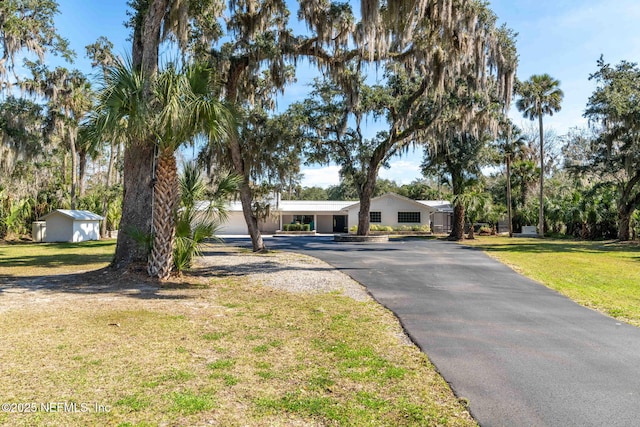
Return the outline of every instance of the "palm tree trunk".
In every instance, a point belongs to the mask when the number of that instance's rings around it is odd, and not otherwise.
[[[471,222],[470,227],[467,238],[470,240],[474,240],[475,238],[474,224],[475,223]]]
[[[511,155],[508,153],[506,157],[506,177],[507,181],[506,185],[507,193],[507,203],[508,225],[509,237],[513,237],[512,205],[511,197],[512,199],[511,190]]]
[[[102,215],[105,219],[101,222],[101,236],[105,237],[107,232],[107,217],[110,206],[109,199],[109,193],[112,181],[112,177],[115,160],[116,152],[117,154],[115,143],[112,142],[111,147],[108,166],[105,179],[105,192],[102,205]]]
[[[82,150],[79,154],[79,163],[78,188],[79,196],[82,197],[85,195],[86,189],[86,183],[85,183],[87,163],[87,155],[86,151]]]
[[[77,181],[78,173],[78,159],[76,146],[75,141],[75,136],[70,136],[69,140],[71,152],[71,209],[75,210],[77,206],[77,187],[78,179]]]
[[[156,181],[154,190],[153,219],[153,245],[148,267],[148,274],[165,281],[169,276],[173,267],[173,249],[175,237],[175,213],[179,197],[179,181],[175,155],[173,149],[165,148],[159,154],[156,172]]]
[[[124,168],[121,170],[116,169],[114,164],[114,169],[115,169],[113,178],[112,181],[115,184],[123,184],[124,178]],[[123,144],[120,142],[117,143],[116,155],[115,160],[116,164],[122,160],[123,160],[123,154],[122,156],[123,148]]]
[[[464,239],[464,225],[465,211],[464,206],[460,203],[454,205],[452,229],[448,239],[450,240],[457,241]]]
[[[541,111],[538,112],[539,124],[540,146],[540,183],[539,206],[539,219],[538,232],[540,238],[544,237],[544,195],[543,191],[544,185],[544,139],[543,120]]]

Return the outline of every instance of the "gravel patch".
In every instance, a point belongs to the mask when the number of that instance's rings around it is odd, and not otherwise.
[[[371,297],[363,286],[332,266],[318,259],[300,254],[288,252],[270,252],[262,254],[256,254],[246,250],[222,245],[213,244],[203,251],[203,256],[198,261],[198,270],[206,270],[208,275],[223,276],[244,276],[250,283],[290,292],[305,293],[339,293],[358,301],[372,301]]]

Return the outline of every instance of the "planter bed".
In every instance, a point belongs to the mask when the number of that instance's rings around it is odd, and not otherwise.
[[[277,230],[274,235],[316,235],[316,231],[289,231]]]
[[[375,243],[383,242],[389,242],[389,234],[380,234],[364,236],[361,236],[353,234],[342,234],[340,235],[334,235],[334,242],[377,242]]]

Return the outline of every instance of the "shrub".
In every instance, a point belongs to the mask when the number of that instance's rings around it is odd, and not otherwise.
[[[297,223],[293,224],[283,224],[283,231],[310,231],[310,224],[300,224]]]
[[[488,226],[481,226],[479,229],[479,233],[484,234],[491,234],[492,230],[492,228]]]

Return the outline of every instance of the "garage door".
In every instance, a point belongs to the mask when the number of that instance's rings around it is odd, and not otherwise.
[[[223,235],[240,234],[244,235],[248,234],[247,226],[242,212],[230,212],[228,217],[228,221],[222,225],[220,230],[217,234]]]

